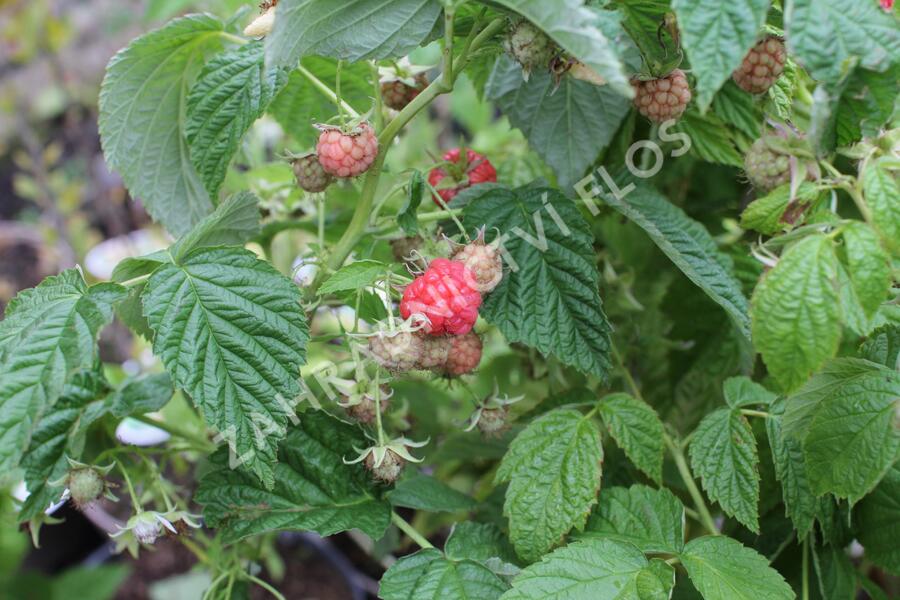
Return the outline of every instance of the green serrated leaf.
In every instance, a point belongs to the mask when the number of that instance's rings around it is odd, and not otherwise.
[[[502,56],[495,64],[486,93],[489,99],[495,100],[512,125],[520,129],[528,139],[529,144],[554,171],[561,186],[568,189],[577,183],[612,139],[619,125],[630,109],[629,100],[606,86],[598,86],[568,77],[564,78],[558,86],[549,73],[535,72],[525,82],[520,66],[507,56]]]
[[[535,348],[545,355],[550,354],[583,372],[605,377],[609,369],[609,327],[598,292],[599,280],[590,229],[575,204],[557,190],[541,187],[510,189],[495,187],[466,206],[463,221],[468,232],[484,227],[488,232],[496,228],[500,230],[506,271],[501,283],[485,300],[480,309],[481,316],[497,326],[510,343],[521,342]]]
[[[857,329],[864,333],[868,333],[870,321],[874,316],[882,302],[886,300],[891,283],[891,275],[890,258],[882,247],[877,235],[868,225],[855,221],[841,230],[844,244],[844,255],[846,271],[852,291],[853,306],[850,310],[857,310],[861,315],[862,325]]]
[[[390,267],[383,263],[373,260],[360,260],[344,266],[328,278],[321,286],[318,291],[321,295],[349,290],[356,290],[371,285],[379,279],[384,278]]]
[[[895,99],[900,93],[900,66],[896,65],[885,73],[879,73],[858,68],[854,70],[841,97],[836,116],[837,142],[838,146],[848,146],[864,137],[875,137],[891,116]]]
[[[866,558],[896,575],[900,575],[900,546],[897,542],[900,531],[900,461],[885,475],[873,492],[861,501],[856,510],[859,528],[858,539],[865,549]]]
[[[735,540],[722,536],[707,536],[691,540],[686,546],[680,558],[693,584],[700,592],[705,600],[791,600],[795,598],[795,594],[779,573],[769,566],[768,560],[753,550],[745,547]]]
[[[482,562],[495,557],[512,564],[516,564],[518,559],[509,541],[497,525],[490,523],[480,523],[465,521],[454,525],[445,544],[444,550],[448,558],[455,560],[469,559]]]
[[[648,404],[623,393],[615,393],[605,396],[600,402],[600,415],[616,442],[634,464],[655,481],[659,483],[662,479],[663,451],[663,425],[655,411]]]
[[[99,128],[104,155],[110,167],[120,172],[132,196],[139,198],[150,214],[173,235],[182,235],[213,210],[213,203],[190,159],[184,128],[188,86],[198,71],[206,53],[221,46],[222,21],[208,15],[191,15],[171,21],[165,26],[139,37],[111,59],[101,88],[99,102]]]
[[[179,263],[184,257],[195,249],[226,245],[241,245],[258,235],[260,230],[259,215],[259,198],[251,192],[240,192],[229,197],[218,206],[215,211],[192,228],[189,232],[170,247],[168,254],[175,263]]]
[[[722,120],[712,113],[701,115],[698,110],[688,109],[671,130],[687,135],[691,142],[689,153],[705,161],[739,168],[743,168],[743,158],[736,148],[731,132]]]
[[[714,97],[712,103],[713,112],[724,122],[738,128],[751,139],[756,139],[760,137],[760,126],[763,122],[764,118],[763,112],[753,96],[745,92],[732,81],[727,81]]]
[[[433,512],[452,512],[472,510],[477,504],[471,497],[448,486],[437,479],[426,475],[417,474],[400,481],[395,486],[386,496],[392,505]]]
[[[402,57],[420,45],[434,30],[441,12],[441,4],[436,0],[346,0],[337,4],[330,0],[283,0],[277,5],[274,30],[266,38],[266,64],[293,68],[302,57],[314,55],[346,60],[350,62]]]
[[[786,2],[784,18],[788,49],[815,79],[832,84],[837,83],[855,58],[865,68],[883,72],[900,57],[900,30],[897,26],[895,16],[880,9],[877,2],[858,2],[848,3],[841,0],[790,0]],[[833,40],[841,40],[838,45]]]
[[[510,522],[510,537],[519,555],[526,560],[533,561],[558,544],[570,530],[583,528],[591,508],[596,502],[601,479],[601,464],[603,453],[599,431],[594,422],[575,410],[561,409],[549,413],[532,422],[514,439],[497,472],[496,483],[509,482],[503,510]]]
[[[324,536],[355,528],[378,540],[390,523],[390,505],[376,497],[371,479],[362,465],[347,465],[342,461],[356,455],[355,447],[364,447],[368,443],[360,430],[322,412],[308,411],[300,416],[298,424],[290,430],[278,448],[278,460],[274,466],[274,487],[270,489],[260,485],[259,480],[232,465],[227,448],[222,448],[210,457],[211,469],[201,477],[195,499],[203,508],[204,518],[210,526],[218,528],[225,543],[231,543],[252,535],[281,530],[313,530]]]
[[[60,499],[64,487],[49,484],[63,477],[69,469],[68,458],[79,460],[85,444],[85,434],[89,426],[106,412],[103,398],[110,388],[100,372],[92,370],[78,372],[65,386],[62,395],[52,411],[41,419],[34,431],[29,448],[22,458],[21,465],[25,472],[25,481],[29,494],[17,516],[19,521],[27,521],[41,515],[50,504]]]
[[[766,419],[767,436],[772,453],[776,476],[782,487],[782,495],[785,507],[785,513],[792,521],[799,537],[803,538],[812,528],[818,505],[817,499],[810,488],[806,472],[805,462],[800,440],[784,434],[782,424],[782,414],[784,410],[784,400],[780,400],[772,407],[770,417]]]
[[[185,133],[190,149],[191,160],[211,197],[216,198],[231,160],[238,149],[243,135],[264,112],[273,98],[287,82],[287,72],[278,68],[266,68],[264,61],[264,47],[262,41],[254,41],[245,45],[230,49],[216,56],[205,65],[191,89],[187,99],[187,119],[185,125]]]
[[[758,466],[759,460],[753,432],[746,418],[736,409],[719,409],[704,418],[695,432],[690,445],[690,457],[693,470],[699,477],[710,498],[718,502],[725,512],[733,516],[751,530],[758,532],[759,478]]]
[[[643,183],[636,183],[634,188],[626,195],[603,194],[603,200],[643,229],[657,245],[682,272],[730,315],[743,334],[749,338],[750,322],[747,303],[739,284],[732,274],[730,259],[719,252],[713,239],[703,225],[687,216],[682,210],[669,202],[653,188]],[[629,189],[630,185],[621,189]]]
[[[107,402],[110,411],[115,417],[120,418],[136,414],[143,414],[160,410],[173,396],[174,390],[170,376],[166,373],[145,375],[126,380],[114,393],[110,395]]]
[[[144,311],[155,334],[153,347],[177,386],[190,396],[210,426],[216,429],[241,460],[244,467],[254,473],[270,488],[273,483],[277,444],[284,436],[289,416],[294,412],[291,403],[300,391],[299,368],[304,361],[308,330],[304,315],[299,305],[299,290],[293,283],[251,252],[238,248],[198,249],[185,257],[179,265],[165,264],[153,272],[143,296]]]
[[[673,0],[672,7],[677,18],[683,44],[691,63],[691,70],[696,80],[697,102],[702,112],[708,107],[715,93],[731,76],[733,72],[741,63],[746,53],[756,43],[758,34],[764,23],[769,6],[769,0],[734,0],[726,3],[715,0]]]
[[[900,373],[870,362],[871,370],[865,377],[855,378],[852,384],[841,386],[837,392],[829,394],[820,400],[812,410],[803,445],[810,485],[816,495],[830,493],[840,498],[849,498],[852,505],[872,490],[900,456],[900,432],[897,427],[897,412],[900,407]]]
[[[754,344],[761,354],[770,372],[787,392],[795,389],[835,354],[841,337],[840,308],[837,287],[837,259],[831,239],[822,234],[813,234],[790,246],[781,257],[777,265],[766,274],[758,285],[751,301],[751,310]]]
[[[725,401],[730,407],[735,408],[757,405],[767,406],[773,403],[777,396],[762,386],[754,382],[746,376],[739,376],[727,379],[723,385],[723,389]]]
[[[609,539],[585,539],[556,550],[525,569],[514,579],[512,589],[502,596],[502,600],[544,600],[548,598],[564,598],[568,600],[596,600],[602,598],[622,600],[668,600],[674,582],[674,571],[650,562],[639,549],[630,544]]]
[[[585,6],[584,0],[562,0],[552,3],[541,0],[496,0],[496,3],[509,9],[523,16],[542,30],[562,48],[601,76],[615,92],[627,98],[633,97],[634,93],[621,61],[609,39],[598,24],[599,19],[597,14]],[[613,13],[607,13],[606,19],[613,18]]]
[[[71,268],[57,276],[49,277],[35,288],[21,292],[7,305],[5,317],[0,323],[0,472],[10,471],[15,468],[27,447],[35,426],[43,414],[56,403],[69,376],[78,370],[91,368],[98,357],[96,343],[100,332],[112,319],[113,305],[125,297],[125,289],[115,284],[101,284],[88,287],[80,271]]]
[[[481,564],[468,559],[452,560],[448,558],[438,549],[425,549],[400,559],[386,572],[379,586],[379,598],[386,600],[468,600],[477,598],[479,600],[497,600],[509,587],[505,581]]]
[[[900,325],[887,323],[874,330],[860,348],[862,358],[900,371]]]
[[[678,554],[684,547],[684,508],[680,501],[664,487],[658,490],[642,485],[634,485],[628,488],[617,487],[605,489],[601,495],[599,504],[588,521],[582,537],[595,537],[615,539],[633,544],[645,553],[661,553]]]
[[[872,223],[879,233],[887,246],[896,255],[900,254],[900,208],[900,204],[896,200],[900,195],[900,184],[894,172],[889,169],[886,160],[869,163],[861,176],[863,185],[865,201],[871,213]]]

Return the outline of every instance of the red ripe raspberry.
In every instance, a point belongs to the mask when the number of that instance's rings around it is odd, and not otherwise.
[[[470,282],[470,286],[482,293],[488,293],[498,286],[503,277],[502,260],[500,253],[495,247],[484,244],[483,239],[480,235],[477,240],[465,246],[456,253],[452,258],[465,264],[473,276],[473,282]]]
[[[292,168],[299,186],[304,190],[308,192],[315,193],[324,191],[333,181],[333,177],[325,171],[318,158],[315,153],[310,153],[297,157],[292,160]]]
[[[424,73],[420,73],[414,79],[414,85],[411,85],[402,79],[398,79],[382,82],[381,87],[382,98],[385,105],[390,108],[398,111],[404,108],[429,85],[427,77]]]
[[[733,74],[733,78],[736,84],[744,90],[752,94],[764,94],[782,74],[786,58],[784,43],[778,37],[770,36],[757,43],[748,53],[740,66]]]
[[[475,333],[470,331],[464,335],[457,336],[450,338],[451,342],[448,354],[447,362],[444,365],[444,372],[448,375],[453,376],[457,376],[470,373],[476,369],[480,362],[482,354],[482,342],[480,337]]]
[[[473,277],[463,263],[442,258],[433,260],[424,274],[416,278],[404,291],[400,305],[401,316],[406,319],[415,314],[425,316],[424,331],[433,335],[449,334],[454,335],[461,335],[469,332],[476,322],[481,301],[481,295],[469,285]]]
[[[448,203],[463,189],[483,183],[497,181],[497,174],[495,169],[488,159],[482,155],[470,149],[466,150],[465,158],[461,161],[461,149],[457,148],[448,151],[442,157],[449,165],[435,168],[430,171],[428,178],[429,184],[437,190],[444,203]],[[440,202],[435,198],[434,202],[440,206]]]
[[[378,141],[372,128],[369,124],[364,122],[347,133],[337,127],[324,125],[317,126],[322,130],[316,148],[321,165],[327,173],[340,178],[346,178],[358,176],[368,170],[378,155]]]
[[[685,73],[679,69],[675,69],[668,75],[662,78],[643,81],[636,80],[632,82],[636,92],[634,103],[639,112],[651,121],[662,123],[670,119],[678,119],[683,113],[691,99],[692,95]]]
[[[439,369],[443,367],[447,361],[451,343],[451,338],[444,336],[438,336],[422,335],[423,348],[418,361],[416,367],[424,370]]]
[[[415,368],[423,350],[423,342],[421,337],[409,332],[402,331],[400,332],[380,332],[369,338],[368,353],[377,363],[386,369],[397,372],[405,372]]]

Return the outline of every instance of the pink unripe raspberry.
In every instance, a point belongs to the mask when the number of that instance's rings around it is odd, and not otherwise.
[[[422,335],[423,347],[416,367],[424,370],[441,369],[447,361],[449,352],[451,345],[451,338],[446,336],[440,336]]]
[[[336,177],[343,178],[355,177],[367,171],[374,162],[378,154],[378,142],[372,127],[365,122],[346,132],[337,127],[320,125],[321,132],[316,148],[320,163],[326,172]]]
[[[757,43],[747,54],[738,69],[733,72],[733,79],[737,85],[751,94],[763,94],[773,85],[783,72],[786,58],[786,53],[784,44],[778,37],[770,36]]]
[[[662,123],[670,119],[678,119],[684,112],[692,97],[691,91],[685,74],[680,69],[676,69],[665,77],[645,81],[635,80],[631,83],[635,89],[634,104],[640,113],[653,122]]]
[[[462,262],[439,258],[433,260],[424,274],[416,278],[404,291],[400,305],[401,315],[405,320],[416,314],[423,318],[423,331],[435,335],[449,334],[454,335],[461,335],[469,332],[475,324],[482,299],[480,293],[470,286],[473,276]]]
[[[482,339],[475,333],[470,331],[464,335],[457,336],[450,338],[451,341],[447,360],[444,366],[444,372],[448,375],[453,376],[457,376],[473,372],[478,366],[480,362],[482,354]]]
[[[405,331],[397,332],[379,332],[368,339],[368,353],[377,363],[386,369],[396,372],[405,372],[415,368],[423,350],[423,343],[422,338],[414,333]]]
[[[495,289],[501,281],[503,276],[502,259],[499,251],[495,247],[485,244],[480,236],[477,240],[465,246],[454,255],[452,259],[464,263],[473,277],[473,281],[469,285],[481,293],[487,293]]]

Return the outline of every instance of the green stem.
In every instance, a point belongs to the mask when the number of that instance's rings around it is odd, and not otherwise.
[[[384,447],[384,433],[382,421],[380,391],[381,393],[380,384],[380,370],[376,370],[374,382],[374,395],[376,423],[378,444],[380,446]]]
[[[454,82],[453,59],[452,55],[453,43],[454,21],[454,13],[445,8],[444,12],[445,36],[445,42],[443,50],[443,58],[444,70],[442,76],[445,86],[452,87]]]
[[[246,577],[252,582],[258,585],[263,588],[276,598],[279,600],[286,600],[285,598],[279,591],[263,580],[255,576],[246,573]]]
[[[181,438],[191,442],[199,449],[201,449],[205,452],[211,452],[215,449],[213,444],[207,439],[187,430],[175,425],[148,417],[145,415],[131,415],[134,419],[162,430],[175,437]]]
[[[766,412],[762,411],[747,409],[741,409],[741,414],[748,416],[751,416],[763,418],[769,418],[770,414]]]
[[[143,512],[142,506],[135,491],[129,475],[127,471],[122,464],[117,459],[116,464],[123,476],[134,509],[138,512]]]
[[[239,45],[245,45],[251,41],[233,34],[222,31],[224,32],[219,32],[219,36],[224,39]]]
[[[335,95],[337,99],[337,104],[339,116],[339,121],[342,128],[346,123],[346,119],[343,107],[344,102],[343,102],[341,94],[341,78],[343,65],[343,61],[339,60],[337,64],[335,79]]]
[[[370,61],[370,68],[372,75],[374,89],[375,109],[374,115],[375,117],[376,130],[381,131],[384,126],[383,101],[381,90],[380,75],[379,76],[378,66],[376,61]]]
[[[300,64],[297,69],[301,74],[305,76],[316,89],[330,100],[343,111],[350,115],[354,119],[359,118],[359,113],[354,110],[351,106],[337,96],[335,92],[320,80],[311,72]]]
[[[802,581],[801,600],[809,600],[809,537],[808,535],[803,539],[802,550]]]
[[[688,466],[682,449],[665,433],[663,439],[671,454],[678,470],[693,500],[700,517],[700,521],[711,535],[719,535],[713,519],[706,505],[702,495],[697,487],[692,474]]]
[[[423,536],[401,517],[396,512],[392,512],[391,517],[391,522],[395,525],[423,549],[435,548],[424,536]]]

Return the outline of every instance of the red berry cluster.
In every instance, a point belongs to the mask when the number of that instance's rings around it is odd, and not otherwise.
[[[431,169],[428,178],[429,184],[436,189],[444,203],[448,203],[462,190],[472,186],[488,182],[497,182],[496,170],[487,158],[471,149],[467,149],[464,155],[460,148],[454,148],[445,153],[441,159],[449,164]],[[435,198],[435,203],[440,206],[440,202]]]
[[[786,53],[784,44],[778,37],[770,36],[756,44],[748,53],[743,60],[741,65],[733,74],[733,78],[736,84],[744,90],[752,94],[761,94],[766,92],[782,74],[786,59]]]
[[[364,122],[348,131],[344,131],[340,128],[331,126],[318,126],[322,131],[316,147],[319,161],[326,173],[341,178],[355,177],[367,171],[374,162],[378,154],[378,141],[373,129],[369,123]]]
[[[684,112],[691,99],[692,95],[685,73],[679,69],[675,69],[668,75],[662,78],[643,81],[634,80],[633,84],[635,91],[634,103],[639,112],[645,117],[657,123],[662,123],[670,119],[678,119]]]
[[[471,330],[477,319],[479,307],[482,301],[481,295],[474,286],[474,277],[464,262],[438,258],[432,261],[425,273],[415,279],[404,291],[400,305],[401,316],[406,319],[420,320],[424,331],[432,335],[463,335]]]

